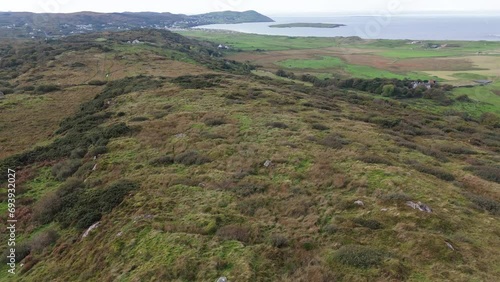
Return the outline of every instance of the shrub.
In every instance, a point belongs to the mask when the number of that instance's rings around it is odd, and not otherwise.
[[[275,128],[284,129],[288,128],[288,125],[284,124],[286,123],[278,122],[270,122],[272,123],[268,123],[267,126]]]
[[[379,164],[392,165],[391,161],[387,160],[386,158],[375,155],[366,155],[364,156],[358,157],[357,159],[363,162],[371,164]]]
[[[487,126],[491,126],[496,127],[500,126],[500,117],[499,117],[496,115],[495,114],[486,112],[481,115],[479,119],[480,123]]]
[[[173,164],[174,162],[174,160],[172,156],[166,155],[167,156],[163,156],[153,159],[154,160],[150,161],[150,164],[156,166],[160,166],[164,165]]]
[[[248,199],[243,199],[240,201],[238,201],[237,207],[240,212],[245,215],[250,216],[254,216],[256,211],[260,208],[264,207],[268,204],[267,203],[264,199],[258,198],[252,198]]]
[[[65,161],[58,163],[52,167],[52,174],[57,180],[62,181],[63,181],[75,173],[82,164],[81,160],[79,159],[70,159]]]
[[[444,145],[440,147],[440,149],[441,151],[453,154],[476,154],[476,152],[466,147],[455,146],[451,145]]]
[[[322,124],[317,123],[313,123],[315,124],[312,124],[312,129],[323,131],[329,130],[330,128]]]
[[[342,263],[353,267],[362,268],[367,268],[380,265],[382,262],[384,257],[384,253],[376,249],[374,249],[368,246],[354,245],[346,245],[337,250],[334,254],[334,259]]]
[[[377,220],[369,219],[356,218],[352,220],[354,221],[353,222],[367,228],[372,229],[374,230],[383,228],[383,225],[379,222]]]
[[[105,146],[96,146],[92,148],[89,153],[92,157],[100,155],[107,153],[107,147]]]
[[[105,130],[104,136],[109,139],[119,137],[126,134],[130,132],[132,130],[124,123],[117,123],[119,124],[115,124],[109,127]]]
[[[31,248],[29,244],[25,242],[21,242],[23,243],[16,243],[15,249],[15,253],[16,257],[15,256],[16,263],[20,263],[24,258],[30,254],[31,250]],[[10,263],[10,259],[6,257],[10,254],[10,248],[6,248],[6,249],[3,253],[2,257],[2,261],[5,263]]]
[[[412,198],[408,195],[404,193],[390,193],[388,194],[387,194],[379,196],[379,199],[384,202],[393,203],[397,203],[402,204],[406,202],[411,200]]]
[[[137,116],[139,117],[134,117],[130,119],[130,122],[138,122],[145,121],[149,120],[149,118],[141,116]]]
[[[30,241],[31,250],[36,253],[40,253],[41,252],[47,247],[55,243],[59,237],[59,235],[55,230],[49,229],[39,234]]]
[[[83,158],[86,154],[87,153],[87,149],[82,147],[79,147],[71,151],[70,156],[71,159],[79,159]]]
[[[455,179],[454,175],[447,172],[441,169],[435,167],[423,165],[424,164],[415,164],[414,167],[417,170],[423,173],[429,174],[446,181],[451,181],[455,180]]]
[[[61,87],[60,86],[52,84],[48,84],[50,85],[40,85],[35,88],[35,92],[38,93],[42,94],[57,91],[61,89]]]
[[[485,165],[481,165],[483,166],[471,166],[466,168],[466,170],[470,171],[474,174],[486,180],[498,183],[500,183],[500,167],[491,166]]]
[[[469,193],[465,195],[470,200],[476,205],[478,209],[485,210],[495,215],[500,215],[500,202],[486,196],[478,195],[470,193]]]
[[[234,225],[227,225],[222,227],[217,230],[216,235],[224,240],[236,240],[241,242],[248,243],[250,239],[250,229],[241,225],[237,225],[233,224]]]
[[[274,234],[270,236],[270,242],[273,247],[280,248],[284,248],[289,246],[289,241],[284,235],[278,234]]]
[[[122,202],[125,196],[130,192],[138,188],[138,185],[134,182],[126,180],[121,180],[111,184],[103,189],[100,189],[83,193],[82,192],[73,195],[72,204],[62,211],[59,218],[63,226],[75,225],[78,228],[87,228],[101,218],[104,214],[108,213]]]
[[[332,224],[327,224],[329,225],[324,226],[322,230],[326,233],[332,235],[330,234],[334,234],[339,231],[339,228],[336,226]]]
[[[253,183],[244,183],[246,184],[241,184],[237,186],[232,189],[233,191],[234,192],[240,196],[245,197],[258,193],[262,193],[266,191],[267,187],[266,186]]]
[[[466,94],[462,94],[464,95],[461,95],[457,97],[456,96],[456,101],[463,102],[472,102],[472,101]]]
[[[35,89],[35,87],[30,85],[31,86],[26,86],[22,88],[24,91],[34,91]]]
[[[54,220],[55,216],[60,210],[62,205],[61,198],[55,193],[49,193],[45,195],[36,202],[33,208],[33,216],[34,220],[42,224],[46,224]]]
[[[91,172],[95,165],[95,162],[90,161],[83,164],[73,175],[73,177],[80,179],[85,179]]]
[[[99,86],[101,86],[107,84],[107,81],[97,80],[92,80],[88,82],[88,85]]]
[[[336,133],[334,133],[327,136],[322,140],[320,142],[321,145],[332,148],[336,149],[340,149],[341,148],[345,145],[348,145],[350,142],[341,135]]]
[[[204,123],[208,126],[217,126],[225,124],[227,122],[222,118],[209,118],[204,121]]]
[[[175,163],[176,163],[187,165],[199,165],[210,162],[211,160],[207,157],[200,155],[198,152],[194,151],[187,151],[178,155],[174,158]]]

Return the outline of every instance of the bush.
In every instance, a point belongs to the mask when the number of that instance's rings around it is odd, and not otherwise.
[[[381,201],[391,203],[397,203],[402,204],[408,201],[412,200],[412,198],[408,195],[404,193],[388,193],[390,194],[381,195],[379,198]]]
[[[225,124],[227,122],[224,119],[220,118],[209,118],[204,121],[204,123],[208,126],[217,126]]]
[[[454,181],[455,179],[454,175],[447,172],[441,169],[435,167],[423,165],[424,164],[415,164],[414,167],[417,170],[423,173],[429,174],[446,181]]]
[[[150,164],[155,166],[159,166],[173,164],[174,162],[174,160],[172,156],[166,155],[167,156],[162,156],[152,160],[151,162],[150,160]]]
[[[484,165],[480,166],[472,166],[465,168],[466,170],[470,171],[474,174],[486,180],[498,183],[500,183],[500,167]]]
[[[59,215],[59,219],[62,225],[65,226],[73,225],[82,229],[87,228],[101,218],[104,214],[108,213],[122,202],[125,196],[130,192],[138,188],[138,185],[134,182],[126,180],[121,180],[111,184],[103,189],[100,189],[84,193],[80,191],[80,193],[73,193],[71,204],[61,211]]]
[[[71,159],[79,159],[83,158],[86,154],[87,153],[87,149],[82,147],[80,147],[71,151],[70,156]]]
[[[345,145],[348,145],[350,142],[341,135],[336,133],[334,133],[327,136],[322,140],[320,142],[321,145],[332,148],[336,149],[340,149],[341,148]]]
[[[383,225],[379,222],[376,220],[368,219],[356,218],[352,220],[354,221],[353,222],[367,228],[372,229],[374,230],[383,228]]]
[[[99,86],[101,86],[107,84],[107,81],[97,80],[92,80],[88,82],[88,85]]]
[[[52,167],[52,175],[59,181],[63,181],[75,173],[82,164],[82,161],[79,159],[71,159],[58,163]]]
[[[451,145],[444,145],[440,147],[440,149],[441,151],[453,154],[476,154],[476,152],[466,147],[455,146]]]
[[[322,124],[317,123],[313,123],[315,124],[312,124],[312,129],[323,131],[329,130],[330,128]]]
[[[27,243],[24,242],[20,243],[16,243],[15,251],[16,259],[15,257],[16,263],[20,263],[25,257],[29,255],[31,251],[31,246]],[[10,248],[6,248],[6,249],[3,253],[2,257],[2,261],[5,263],[10,263],[10,259],[6,257],[10,254]]]
[[[245,197],[258,193],[262,193],[266,191],[267,187],[262,185],[251,183],[244,183],[246,184],[241,184],[237,186],[232,189],[233,191],[234,192],[240,196]]]
[[[278,234],[272,234],[270,238],[270,242],[273,247],[280,248],[288,247],[289,245],[289,241],[284,235]]]
[[[286,123],[278,122],[270,122],[272,123],[268,123],[267,126],[275,128],[284,129],[288,128],[288,125],[284,124]]]
[[[241,242],[248,243],[250,240],[250,229],[241,225],[237,225],[233,224],[234,225],[227,225],[222,227],[217,230],[216,235],[224,240],[236,240]]]
[[[132,130],[124,123],[117,123],[119,124],[115,124],[109,127],[105,130],[105,137],[109,139],[119,137],[124,135],[130,132]]]
[[[40,253],[41,252],[47,247],[55,243],[59,237],[59,234],[54,230],[50,229],[45,231],[44,231],[39,234],[30,241],[31,250],[36,253]]]
[[[379,164],[392,165],[391,161],[387,160],[386,158],[374,155],[366,155],[364,156],[358,157],[357,159],[363,162],[371,164]]]
[[[367,246],[355,245],[346,245],[337,250],[334,254],[334,259],[342,263],[353,267],[362,268],[367,268],[380,265],[382,262],[384,257],[384,253],[380,251]]]
[[[466,196],[470,200],[476,205],[478,209],[484,210],[489,212],[492,214],[496,215],[500,215],[500,202],[486,196],[472,194],[470,193],[466,194]]]
[[[45,195],[40,199],[36,202],[33,208],[33,216],[34,220],[41,224],[45,224],[49,223],[54,220],[56,214],[60,211],[62,204],[61,198],[55,193],[49,193]]]
[[[35,88],[35,92],[38,93],[42,94],[57,91],[61,89],[61,87],[60,86],[52,84],[48,84],[50,85],[40,85]]]
[[[198,152],[194,151],[187,151],[178,155],[174,158],[175,163],[176,163],[187,165],[199,165],[210,162],[211,160],[207,157],[200,155]]]
[[[138,122],[150,120],[149,119],[148,117],[138,116],[139,117],[134,117],[130,119],[130,122]]]
[[[96,146],[91,149],[89,154],[93,157],[96,156],[101,155],[107,153],[107,147],[105,146]]]

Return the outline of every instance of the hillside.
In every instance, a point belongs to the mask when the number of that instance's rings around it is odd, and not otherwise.
[[[104,31],[113,31],[146,28],[154,28],[158,29],[173,28],[184,28],[202,25],[215,24],[229,24],[249,22],[274,22],[271,18],[265,16],[254,11],[236,12],[228,11],[193,15],[189,15],[166,13],[144,12],[106,13],[82,12],[65,14],[61,13],[55,13],[49,14],[45,13],[7,12],[0,12],[0,38],[10,37],[33,38],[46,38],[59,37],[65,35]]]
[[[2,263],[0,281],[214,281],[223,275],[230,281],[493,281],[500,275],[499,223],[500,207],[500,123],[496,114],[467,115],[456,111],[438,112],[435,107],[452,107],[424,97],[401,99],[345,86],[332,78],[322,85],[297,78],[261,74],[272,70],[269,65],[253,66],[249,56],[261,61],[264,51],[242,52],[236,62],[237,51],[220,52],[215,42],[198,41],[162,29],[84,34],[46,42],[14,40],[0,41],[1,62],[0,81],[4,99],[0,99],[0,168],[16,170],[17,275],[9,276],[7,263]],[[1,175],[1,221],[7,222],[7,175]],[[307,45],[346,42],[351,39],[323,42],[308,38]],[[266,44],[276,47],[281,37],[269,37]],[[7,242],[8,232],[2,229],[0,241]],[[453,102],[462,103],[448,91],[444,93]],[[297,45],[283,44],[285,49],[302,45],[298,38]],[[312,58],[298,54],[303,61]],[[141,43],[127,43],[137,38]]]

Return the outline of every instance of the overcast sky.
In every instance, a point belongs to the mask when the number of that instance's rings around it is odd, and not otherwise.
[[[147,11],[193,14],[225,10],[243,11],[248,10],[255,10],[263,14],[274,15],[325,13],[377,14],[383,13],[402,14],[416,12],[442,11],[460,13],[478,12],[497,13],[500,17],[500,0],[494,0],[372,0],[248,0],[169,0],[165,1],[155,0],[125,1],[119,0],[0,0],[0,11],[60,12],[64,13],[82,11],[113,12],[134,11],[132,12]]]

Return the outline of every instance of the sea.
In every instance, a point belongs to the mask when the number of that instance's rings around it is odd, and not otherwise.
[[[292,37],[340,37],[357,36],[366,39],[397,39],[420,40],[454,40],[477,41],[483,40],[492,41],[500,41],[500,15],[476,16],[452,16],[448,15],[440,16],[436,15],[402,16],[388,15],[384,16],[363,16],[299,17],[271,17],[277,22],[271,23],[216,24],[195,27],[205,29],[216,29],[258,34],[291,36]],[[345,26],[334,28],[272,28],[268,26],[274,24],[299,23],[321,23],[344,24]]]

